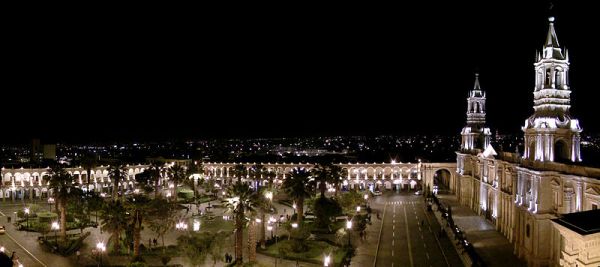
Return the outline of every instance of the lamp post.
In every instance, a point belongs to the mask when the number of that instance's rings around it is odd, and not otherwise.
[[[56,241],[58,245],[57,238],[57,232],[60,228],[60,227],[59,223],[55,221],[56,222],[52,222],[51,227],[51,229],[55,231],[55,243]]]
[[[292,206],[294,210],[294,214],[296,214],[296,212],[297,206],[295,202],[294,202]]]
[[[352,221],[350,220],[348,220],[346,224],[347,233],[348,237],[348,246],[351,247],[350,231],[352,227]]]
[[[328,267],[329,265],[331,260],[330,255],[326,255],[324,258],[324,262],[323,262],[325,267]]]
[[[52,210],[52,204],[56,203],[55,202],[55,199],[53,197],[49,197],[47,201],[49,205],[49,207],[50,213]]]
[[[102,264],[102,256],[105,251],[106,251],[106,247],[104,243],[103,242],[99,242],[96,244],[96,248],[98,252],[99,260],[99,266],[103,265]]]
[[[30,211],[30,209],[29,208],[25,208],[24,211],[24,212],[26,216],[26,227],[29,228],[28,219]]]

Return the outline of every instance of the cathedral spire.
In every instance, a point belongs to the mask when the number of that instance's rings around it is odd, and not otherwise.
[[[551,47],[558,48],[560,47],[557,38],[556,33],[554,27],[554,17],[550,17],[548,18],[549,24],[549,28],[547,37],[545,47]]]
[[[538,55],[534,64],[535,74],[535,80],[533,108],[534,112],[526,121],[522,128],[525,133],[525,146],[524,157],[536,161],[565,161],[576,162],[581,161],[580,150],[580,134],[582,130],[577,119],[571,116],[570,112],[571,102],[571,92],[569,84],[569,63],[567,51],[562,49],[559,45],[554,26],[554,17],[549,17],[549,27],[541,58]]]
[[[475,73],[475,82],[474,89],[477,90],[481,90],[480,84],[479,81],[479,73]]]
[[[464,150],[484,149],[489,145],[491,132],[489,128],[485,127],[486,110],[485,112],[486,95],[481,88],[479,80],[479,74],[476,72],[474,87],[469,93],[467,100],[467,124],[463,129],[461,133],[462,137],[461,148]]]
[[[565,59],[559,44],[554,26],[554,17],[550,17],[548,18],[549,24],[548,32],[547,36],[546,41],[543,47],[544,54],[544,58],[552,58],[560,60],[564,60]]]

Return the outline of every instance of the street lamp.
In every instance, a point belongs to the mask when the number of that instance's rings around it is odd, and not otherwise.
[[[361,208],[362,207],[358,206],[357,205],[356,210],[357,213],[360,212]]]
[[[104,243],[103,242],[99,242],[96,244],[96,248],[98,252],[99,258],[99,265],[102,265],[102,254],[106,251],[106,247]]]
[[[324,259],[324,265],[325,267],[329,266],[330,262],[331,258],[330,260],[330,255],[326,255]]]
[[[59,223],[55,221],[56,222],[52,222],[51,227],[51,229],[55,231],[55,241],[58,245],[57,236],[57,232],[60,228],[60,227]]]
[[[180,230],[183,231],[188,229],[188,224],[183,221],[181,221],[176,224],[176,230]]]
[[[27,224],[26,222],[27,228],[29,228],[28,219],[30,211],[30,210],[29,208],[25,208],[24,210],[25,216],[26,214],[26,218]]]
[[[52,211],[52,204],[56,203],[55,202],[55,199],[53,197],[49,197],[47,201],[48,201],[50,212]]]
[[[0,252],[4,253],[5,251],[5,247],[1,246],[0,247]]]
[[[350,232],[350,231],[352,227],[352,222],[353,221],[349,220],[346,222],[346,226],[348,238],[348,246],[351,247]]]

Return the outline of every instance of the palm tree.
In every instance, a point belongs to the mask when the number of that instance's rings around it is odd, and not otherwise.
[[[192,178],[187,181],[191,182],[194,193],[194,199],[197,199],[196,180],[198,176],[198,178],[202,179],[204,170],[201,162],[194,161],[193,163],[188,165],[187,172],[187,176]]]
[[[151,181],[154,183],[154,198],[158,198],[160,191],[159,187],[161,176],[162,168],[162,164],[156,161],[151,161],[149,167],[143,172],[147,172]]]
[[[112,197],[113,201],[116,201],[117,197],[117,193],[119,190],[119,182],[124,181],[127,179],[127,170],[125,166],[118,162],[117,163],[109,167],[109,172],[108,174],[111,179],[113,179],[113,188]]]
[[[321,198],[325,197],[326,185],[329,181],[330,183],[334,180],[331,174],[331,164],[325,163],[320,163],[315,165],[315,166],[311,171],[312,176],[315,178],[315,182],[318,182],[318,186],[320,191],[320,194]]]
[[[66,230],[67,205],[68,201],[72,199],[76,199],[82,195],[81,190],[73,185],[73,176],[69,173],[64,170],[61,165],[56,165],[49,170],[49,186],[53,191],[55,200],[57,204],[58,209],[60,212],[60,233],[63,240],[66,241]]]
[[[330,167],[330,174],[332,178],[331,181],[335,189],[335,196],[337,196],[338,192],[340,189],[339,187],[342,181],[343,177],[347,177],[347,170],[337,165],[332,164]]]
[[[83,167],[86,171],[87,175],[87,192],[89,193],[90,184],[91,178],[92,169],[96,167],[97,165],[97,161],[94,155],[87,155],[87,156],[83,158],[81,163]]]
[[[266,244],[265,245],[266,233],[266,214],[271,212],[271,205],[270,201],[266,197],[266,193],[267,189],[263,188],[263,189],[259,191],[259,200],[258,205],[257,207],[260,213],[261,218],[260,227],[260,240],[261,248],[265,248]]]
[[[246,167],[242,164],[238,164],[234,166],[233,169],[234,176],[237,176],[239,182],[241,182],[243,176],[246,176],[248,172]]]
[[[128,220],[128,215],[127,211],[123,205],[119,200],[115,200],[105,205],[104,210],[102,214],[102,223],[101,230],[111,233],[110,239],[113,243],[114,251],[118,254],[120,254],[120,238],[121,234],[127,227]]]
[[[266,168],[261,164],[256,164],[251,167],[250,171],[252,174],[253,179],[254,183],[255,190],[258,190],[258,185],[261,181],[263,177],[263,174],[266,173]],[[258,180],[258,184],[257,182]]]
[[[302,222],[303,216],[303,211],[304,199],[311,196],[312,189],[314,182],[310,178],[310,173],[307,169],[303,168],[294,168],[290,174],[287,178],[283,183],[283,188],[287,195],[291,197],[296,200],[298,216],[298,222]]]
[[[148,213],[149,203],[150,202],[149,198],[144,195],[139,195],[135,194],[137,195],[127,198],[126,207],[130,216],[130,222],[133,227],[134,249],[134,260],[139,260],[140,256],[140,250],[139,250],[141,238],[141,232],[143,220]]]
[[[173,180],[174,188],[173,196],[176,202],[177,200],[177,193],[178,183],[180,183],[185,177],[185,170],[181,165],[176,163],[177,164],[175,164],[169,168],[169,172],[172,180]]]
[[[259,204],[259,196],[257,192],[252,190],[249,186],[238,181],[234,185],[227,188],[227,198],[224,202],[227,208],[234,214],[235,222],[235,252],[236,262],[243,262],[243,251],[242,247],[243,239],[243,229],[247,221],[247,215],[253,213],[255,209]],[[252,253],[250,257],[252,260]]]

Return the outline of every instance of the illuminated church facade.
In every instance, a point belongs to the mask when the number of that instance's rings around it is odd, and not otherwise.
[[[476,75],[474,88],[469,93],[466,125],[461,132],[461,150],[457,152],[457,167],[456,194],[459,201],[487,219],[513,244],[515,254],[526,261],[528,266],[600,266],[600,221],[596,221],[597,227],[587,225],[590,219],[598,216],[600,204],[600,169],[587,167],[581,164],[580,143],[581,128],[578,120],[570,114],[569,59],[568,52],[559,45],[554,26],[554,18],[550,17],[546,41],[534,64],[535,78],[533,114],[526,120],[522,128],[524,135],[524,153],[496,152],[490,143],[490,130],[486,127],[485,106],[486,95]]]

